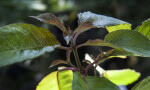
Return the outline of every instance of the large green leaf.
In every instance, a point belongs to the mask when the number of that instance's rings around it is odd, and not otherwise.
[[[61,72],[57,71],[53,72],[45,77],[41,81],[36,88],[36,90],[72,90],[72,84],[73,76],[73,72],[70,70],[67,70],[63,71],[59,71]]]
[[[140,32],[148,38],[150,39],[150,19],[149,19],[145,21],[144,21],[141,26],[137,27],[138,28],[134,29]]]
[[[106,70],[104,74],[104,78],[105,77],[114,83],[114,84],[119,85],[126,85],[130,84],[134,82],[140,77],[140,73],[136,72],[136,71],[129,69],[125,69],[121,70]]]
[[[74,72],[73,77],[72,86],[72,90],[87,90],[87,88],[83,79],[81,76],[82,75],[78,72]]]
[[[150,40],[146,37],[144,36],[140,33],[136,31],[126,30],[119,30],[112,32],[108,34],[105,38],[105,41],[113,45],[115,46],[113,47],[120,48],[121,48],[132,53],[143,56],[148,57],[150,57]]]
[[[96,77],[92,76],[89,76],[85,77],[85,80],[88,87],[88,90],[119,90],[119,88],[114,84],[107,79],[103,77]],[[80,73],[75,72],[74,75],[73,81],[72,86],[73,84],[72,88],[73,86],[73,90],[87,90],[85,84],[86,83],[82,81],[84,81],[83,78],[82,78]]]
[[[143,80],[135,85],[131,90],[150,90],[150,76],[147,77]]]
[[[34,58],[39,56],[45,53],[46,52],[50,52],[54,50],[54,48],[58,46],[59,44],[59,43],[55,37],[52,33],[48,31],[48,29],[43,28],[39,28],[33,25],[29,24],[23,24],[19,23],[17,24],[13,24],[5,26],[0,28],[0,66],[3,66],[11,64],[18,62],[24,61],[25,60]]]
[[[81,24],[85,22],[91,22],[93,25],[94,26],[98,28],[104,27],[108,27],[107,29],[109,32],[114,31],[120,29],[127,29],[131,28],[131,25],[128,23],[124,21],[114,18],[98,14],[93,13],[89,11],[87,12],[79,13],[78,16],[79,20],[79,24]],[[116,26],[117,27],[111,27],[109,28],[108,26]],[[115,25],[120,25],[118,26],[117,26]],[[118,24],[123,24],[121,25]]]
[[[85,78],[87,83],[88,87],[89,90],[120,90],[118,87],[107,79],[103,77],[98,77],[94,76],[96,77],[88,76]]]

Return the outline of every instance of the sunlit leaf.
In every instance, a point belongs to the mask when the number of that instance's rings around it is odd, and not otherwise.
[[[137,27],[138,28],[134,29],[140,32],[145,36],[150,39],[150,19],[149,19],[145,21],[144,21],[141,26]]]
[[[98,66],[97,65],[96,70],[99,72],[100,76],[103,76],[108,79],[112,82],[117,85],[126,85],[130,84],[134,82],[140,77],[140,73],[139,73],[135,71],[130,69],[116,70],[104,70],[102,67]],[[87,53],[85,56],[85,59],[89,60],[92,64],[94,61]]]
[[[131,90],[149,90],[150,88],[150,76],[147,77],[143,80],[135,85]]]
[[[118,24],[120,25],[110,26],[106,26],[106,30],[107,29],[109,33],[113,31],[125,29],[127,30],[131,30],[131,24]]]
[[[78,22],[81,26],[82,23],[87,22],[91,22],[93,25],[94,26],[98,28],[103,27],[110,26],[115,26],[121,24],[122,24],[122,25],[115,27],[112,28],[114,29],[111,29],[108,27],[108,31],[111,32],[111,30],[114,31],[119,29],[123,29],[131,27],[132,26],[128,23],[124,21],[114,18],[98,14],[93,13],[89,11],[87,12],[80,13],[78,14],[79,22]],[[125,25],[126,26],[123,25],[124,23]]]
[[[137,81],[140,76],[140,73],[137,72],[133,70],[129,69],[124,69],[122,70],[106,70],[104,74],[104,78],[105,77],[114,83],[114,84],[119,85],[127,85],[132,83],[136,81],[136,79]]]
[[[71,70],[68,70],[59,72],[57,71],[53,72],[45,77],[41,81],[36,88],[36,90],[72,90],[72,84],[73,76],[73,72]]]
[[[17,24],[13,24],[5,26],[0,28],[0,66],[3,66],[11,64],[18,62],[24,61],[25,60],[34,58],[39,56],[45,53],[45,52],[49,52],[53,51],[55,47],[59,46],[59,43],[55,37],[52,33],[48,31],[48,29],[43,28],[39,28],[33,25],[27,24],[23,24],[19,23]]]
[[[113,47],[120,48],[121,48],[129,52],[139,55],[147,57],[150,57],[150,41],[147,37],[143,36],[140,32],[136,31],[126,30],[119,30],[112,32],[108,34],[105,38],[105,41],[113,45],[115,46]]]
[[[45,23],[48,23],[56,26],[61,30],[64,32],[66,32],[67,31],[65,27],[60,19],[54,15],[50,13],[43,13],[45,14],[41,14],[37,16],[29,16],[31,17],[41,21]]]
[[[59,64],[67,64],[67,62],[63,60],[56,60],[52,62],[50,67],[52,67]]]

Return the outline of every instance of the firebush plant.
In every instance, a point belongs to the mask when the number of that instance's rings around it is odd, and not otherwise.
[[[99,65],[105,61],[110,58],[117,57],[123,58],[127,56],[135,56],[150,57],[150,21],[149,19],[143,22],[142,25],[131,31],[131,24],[127,22],[121,20],[106,16],[93,13],[88,11],[89,12],[78,13],[78,27],[74,30],[65,27],[60,19],[51,13],[47,13],[36,16],[30,16],[42,22],[50,24],[55,26],[59,28],[63,33],[63,37],[66,41],[69,46],[68,47],[62,46],[60,42],[56,38],[48,29],[41,27],[40,28],[30,24],[20,23],[12,24],[4,26],[0,28],[0,67],[23,61],[35,58],[47,52],[52,52],[56,48],[62,49],[66,51],[66,60],[56,60],[52,62],[50,67],[60,64],[66,64],[70,67],[59,67],[58,71],[53,72],[48,75],[37,85],[36,90],[107,90],[119,90],[118,85],[127,85],[132,83],[140,77],[140,73],[130,69],[116,70],[105,70],[101,67]],[[76,42],[77,39],[80,34],[85,32],[93,28],[105,28],[108,32],[104,39],[105,40],[97,39],[93,40],[89,40],[82,44],[77,45]],[[85,55],[85,59],[81,61],[83,61],[89,65],[85,66],[81,66],[80,60],[77,49],[84,46],[107,46],[113,48],[108,51],[104,52],[100,50],[100,54],[97,55],[97,57],[92,56],[92,57],[88,54]],[[147,77],[132,88],[132,90],[148,90],[150,87],[150,77]],[[77,66],[73,65],[69,55],[73,52]],[[88,70],[93,66],[94,76],[88,76]],[[95,73],[99,71],[99,75]]]

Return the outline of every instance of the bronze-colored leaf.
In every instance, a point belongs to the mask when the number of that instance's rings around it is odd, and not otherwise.
[[[97,39],[93,40],[89,40],[83,44],[79,45],[79,47],[86,46],[105,46],[114,47],[112,45],[100,39]]]
[[[52,62],[50,67],[52,67],[59,64],[67,64],[67,62],[63,60],[56,60]]]
[[[45,14],[41,14],[37,16],[29,16],[31,17],[41,21],[45,23],[48,23],[56,26],[64,32],[68,32],[67,31],[65,27],[60,19],[54,15],[50,13],[43,13]]]
[[[97,28],[95,25],[94,27],[92,23],[87,21],[87,22],[82,23],[82,24],[75,29],[74,33],[80,32],[84,32],[92,28]]]

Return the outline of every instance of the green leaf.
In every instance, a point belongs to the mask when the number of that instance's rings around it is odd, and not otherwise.
[[[132,26],[128,23],[124,21],[114,18],[98,14],[93,13],[89,11],[87,12],[79,13],[78,16],[79,20],[79,24],[81,24],[85,22],[91,22],[93,25],[94,26],[98,28],[109,26],[113,26],[120,25],[116,27],[112,27],[113,29],[112,28],[113,32],[116,28],[116,30],[121,29],[125,29],[130,27]],[[108,31],[111,32],[111,29],[108,27],[109,28]],[[118,24],[123,24],[121,25]]]
[[[72,90],[87,90],[85,83],[82,77],[81,78],[81,74],[78,72],[74,72],[73,77],[72,86]]]
[[[147,77],[143,80],[135,85],[131,90],[149,90],[150,88],[150,76]]]
[[[31,17],[41,21],[45,23],[47,23],[57,26],[58,28],[64,32],[68,32],[67,31],[65,27],[60,19],[54,15],[50,13],[43,13],[45,14],[41,14],[37,16],[29,16]]]
[[[24,61],[25,60],[34,58],[39,56],[45,53],[45,52],[49,52],[53,51],[55,47],[59,46],[59,43],[55,37],[52,33],[48,31],[48,29],[43,28],[39,28],[33,25],[27,24],[23,24],[19,23],[17,24],[13,24],[5,26],[0,28],[0,66],[3,66],[11,64],[18,62]]]
[[[120,25],[110,26],[106,26],[106,30],[107,29],[109,33],[113,31],[125,29],[127,30],[131,30],[131,24],[118,24]]]
[[[104,78],[105,77],[115,84],[118,85],[127,85],[132,83],[136,81],[136,79],[137,81],[140,76],[140,73],[137,72],[133,70],[129,69],[124,69],[122,70],[106,70],[104,74]]]
[[[141,33],[145,36],[150,39],[150,19],[147,19],[149,20],[144,21],[141,26],[137,27],[138,28],[134,29]]]
[[[89,90],[120,90],[118,87],[107,79],[103,77],[98,77],[94,76],[96,77],[88,76],[85,78],[87,83],[88,87]]]
[[[105,78],[103,77],[96,77],[89,76],[85,77],[85,80],[87,84],[88,88],[88,90],[119,90],[119,88],[114,84]],[[84,78],[82,78],[80,73],[75,72],[73,78],[74,76],[73,81],[72,85],[73,89],[74,90],[87,90],[86,87],[85,83],[83,79]]]
[[[119,48],[115,49],[112,49],[106,52],[105,56],[111,56],[108,58],[119,57],[121,58],[123,56],[139,56],[137,55],[132,53]]]
[[[67,70],[63,71],[59,71],[61,72],[57,71],[53,72],[45,77],[41,81],[36,88],[36,90],[72,90],[72,84],[73,76],[73,72],[70,70]]]
[[[115,46],[113,47],[120,48],[121,48],[129,52],[139,55],[147,57],[150,57],[150,40],[146,37],[144,36],[140,33],[136,31],[126,30],[118,30],[113,32],[112,32],[108,34],[107,33],[107,37],[106,35],[104,42],[105,41],[113,45]]]

